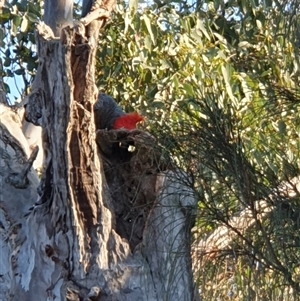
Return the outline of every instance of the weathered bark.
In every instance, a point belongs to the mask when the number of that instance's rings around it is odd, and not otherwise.
[[[192,277],[189,268],[191,266],[190,251],[190,230],[194,220],[195,200],[193,192],[189,187],[185,185],[184,174],[168,173],[165,175],[159,174],[156,183],[156,189],[159,193],[158,199],[147,221],[146,229],[143,240],[145,257],[150,267],[152,279],[156,290],[158,293],[157,300],[196,300],[198,296],[194,296],[194,289]]]
[[[25,117],[22,122],[22,127],[24,135],[31,149],[38,145],[39,151],[36,159],[34,163],[34,168],[39,170],[43,168],[44,155],[43,151],[42,142],[42,131],[40,117],[41,119],[41,112],[36,112],[35,108],[41,108],[40,100],[44,97],[38,94],[43,93],[43,90],[39,90],[40,83],[37,79],[33,86],[33,92],[28,98],[23,101],[24,105],[31,105],[33,108],[26,110],[31,114],[36,116],[31,116],[28,118],[32,121],[28,123],[25,113]],[[44,11],[45,11],[44,18],[45,23],[52,29],[47,31],[48,35],[55,37],[60,37],[62,29],[68,26],[73,26],[73,0],[45,0]]]
[[[67,25],[72,26],[73,22],[73,0],[45,0],[45,4],[44,8],[45,12],[44,19],[45,23],[51,28],[55,36],[59,37],[61,33],[62,28],[66,27]]]
[[[191,191],[182,179],[186,176],[180,173],[169,172],[164,160],[159,164],[160,154],[153,146],[155,142],[149,135],[140,131],[98,131],[97,136],[97,148],[93,109],[98,93],[94,83],[94,60],[96,45],[95,37],[86,39],[82,27],[65,29],[61,40],[54,39],[47,27],[39,26],[37,40],[39,52],[39,65],[33,93],[38,93],[42,106],[38,116],[28,116],[32,120],[41,118],[45,156],[44,170],[40,184],[38,201],[35,191],[36,183],[33,179],[27,182],[27,187],[19,187],[18,192],[27,198],[26,204],[14,197],[14,182],[8,180],[5,188],[6,194],[12,193],[13,200],[20,208],[12,208],[5,198],[1,199],[6,231],[14,230],[14,235],[10,235],[5,255],[5,286],[0,295],[3,300],[125,300],[193,300],[193,285],[190,256],[190,229],[193,222],[193,212],[196,202]],[[18,216],[19,223],[13,228],[9,228]],[[5,175],[0,173],[1,181],[5,181]],[[10,164],[15,160],[10,157]],[[34,208],[27,210],[34,203]]]
[[[24,241],[24,237],[16,238],[16,234],[20,232],[22,228],[26,227],[26,220],[24,216],[36,201],[38,196],[37,189],[39,182],[38,178],[33,170],[26,170],[29,156],[31,152],[26,140],[22,132],[21,113],[4,104],[0,104],[0,224],[1,228],[0,243],[0,272],[1,276],[0,287],[0,300],[10,300],[12,285],[11,281],[15,276],[12,272],[17,256],[18,247],[13,244],[14,239],[18,241],[18,245]]]
[[[30,123],[23,119],[22,124],[22,130],[25,137],[29,146],[31,152],[37,145],[39,149],[37,156],[37,157],[34,161],[33,166],[35,170],[40,170],[42,169],[44,156],[43,155],[43,149],[41,137],[42,137],[42,128],[31,123]]]

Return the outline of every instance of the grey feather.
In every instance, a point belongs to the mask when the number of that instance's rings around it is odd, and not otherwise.
[[[108,129],[108,130],[112,129],[116,119],[121,116],[125,115],[125,111],[124,113],[120,107],[119,107],[114,99],[108,95],[103,93],[99,93],[98,100],[95,104],[94,107],[96,129]]]

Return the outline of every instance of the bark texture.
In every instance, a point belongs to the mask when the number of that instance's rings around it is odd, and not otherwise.
[[[21,114],[18,110],[14,110],[6,105],[0,103],[0,230],[0,287],[0,300],[11,300],[12,280],[15,276],[13,273],[19,249],[18,246],[24,242],[25,238],[18,234],[27,226],[25,216],[36,201],[38,196],[37,189],[39,182],[38,177],[32,169],[27,170],[28,159],[31,152],[22,131]]]
[[[30,174],[28,166],[21,180],[27,178],[16,189],[15,172],[11,172],[14,177],[7,177],[12,170],[21,170],[24,162],[15,163],[18,157],[26,161],[30,152],[22,151],[22,143],[17,144],[10,156],[2,152],[8,158],[5,173],[0,174],[2,183],[6,181],[5,193],[1,195],[1,211],[4,228],[9,239],[4,249],[4,285],[0,292],[0,299],[21,301],[44,300],[131,300],[193,300],[193,284],[190,257],[190,230],[194,219],[193,212],[196,202],[191,189],[185,184],[186,176],[179,172],[171,171],[155,146],[155,139],[142,131],[95,131],[93,107],[98,95],[94,82],[94,61],[97,47],[95,37],[86,39],[86,32],[82,26],[64,29],[61,40],[55,39],[46,25],[39,25],[38,32],[39,65],[33,92],[41,105],[27,120],[38,120],[43,128],[44,170],[36,193],[37,179],[34,173],[28,180]],[[1,146],[4,150],[10,147],[5,141],[15,141],[13,132],[2,127]],[[6,238],[0,241],[4,247]],[[8,198],[9,194],[16,197]]]
[[[52,30],[55,36],[59,37],[62,29],[63,28],[69,25],[70,27],[73,23],[73,1],[71,0],[45,0],[45,4],[44,8],[45,12],[44,19],[45,23],[49,25]]]

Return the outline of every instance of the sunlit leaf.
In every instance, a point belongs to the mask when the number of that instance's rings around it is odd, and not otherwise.
[[[194,95],[193,87],[189,84],[187,83],[183,83],[183,89],[186,91],[187,95],[192,96]]]
[[[28,20],[26,16],[24,17],[23,18],[21,24],[21,29],[20,27],[21,32],[25,32],[27,30],[28,24]]]
[[[256,24],[259,29],[262,29],[262,24],[260,20],[256,20]]]
[[[151,51],[152,47],[152,41],[150,36],[148,34],[145,38],[144,43],[145,43],[145,47],[149,50]]]
[[[172,64],[167,60],[166,59],[162,59],[161,61],[160,59],[160,65],[161,63],[160,69],[164,70],[167,69],[172,68]]]
[[[144,15],[143,18],[144,21],[149,34],[151,38],[153,44],[156,45],[156,40],[152,30],[151,22],[148,16],[146,15]]]
[[[136,11],[138,7],[138,0],[129,0],[129,8],[132,10]]]
[[[243,41],[239,43],[238,46],[238,47],[243,48],[248,48],[252,46],[248,41]]]
[[[200,19],[197,19],[197,23],[196,27],[201,30],[208,40],[210,39],[210,37],[203,23]]]
[[[124,19],[124,33],[127,33],[129,25],[131,24],[131,18],[130,13],[128,10],[125,14]]]

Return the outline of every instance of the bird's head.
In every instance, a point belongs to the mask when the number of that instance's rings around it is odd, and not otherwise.
[[[142,116],[135,112],[131,113],[129,113],[119,117],[115,120],[114,127],[112,128],[116,129],[120,129],[125,128],[123,129],[131,130],[136,129],[136,125],[144,120],[143,116]]]

